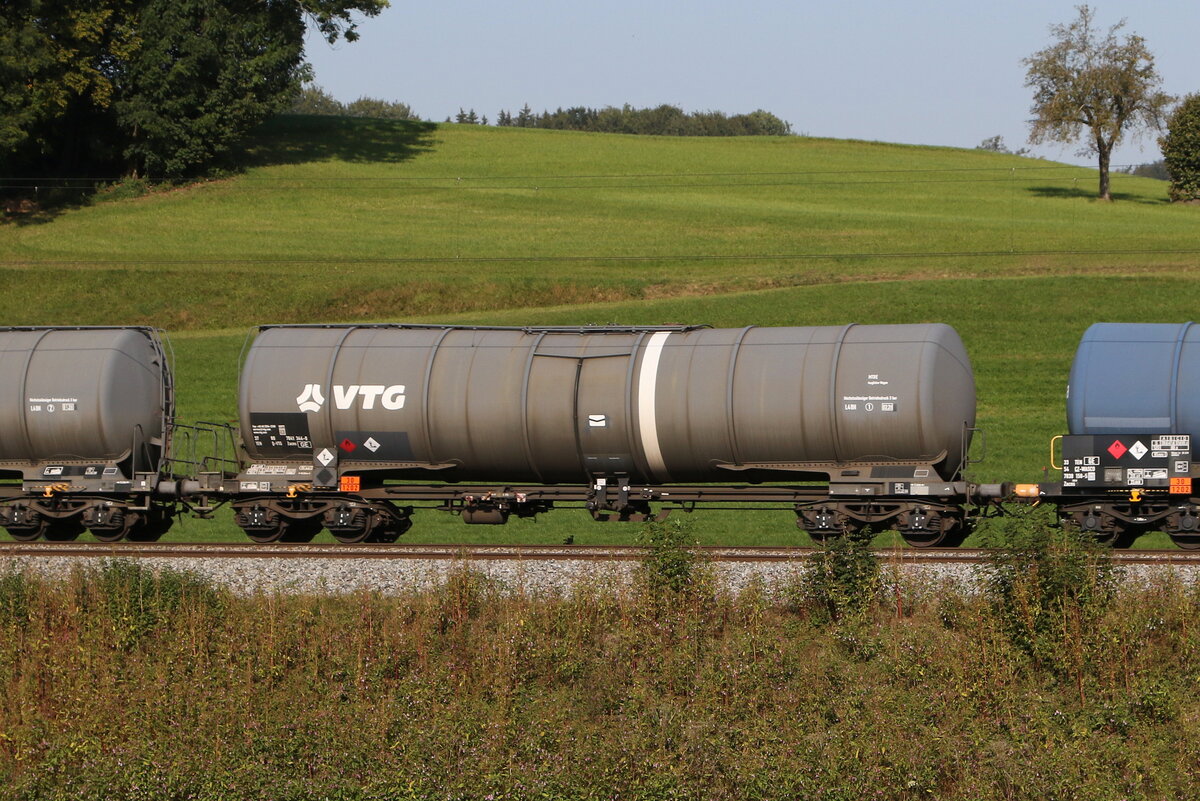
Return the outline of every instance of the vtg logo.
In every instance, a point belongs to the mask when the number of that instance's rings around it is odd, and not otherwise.
[[[374,409],[377,399],[384,410],[398,410],[404,408],[405,398],[405,385],[333,385],[334,404],[337,409],[344,410],[352,408],[357,398],[363,411]],[[309,383],[295,400],[301,412],[311,413],[320,412],[326,400],[320,384]]]

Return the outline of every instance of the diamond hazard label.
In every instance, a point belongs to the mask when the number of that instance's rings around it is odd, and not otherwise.
[[[372,437],[369,437],[363,444],[364,448],[365,447],[373,453],[377,451],[382,445]]]
[[[328,466],[334,459],[334,454],[327,448],[323,448],[316,456],[317,461],[324,466]]]
[[[1120,459],[1128,450],[1124,444],[1119,440],[1115,440],[1106,450],[1116,459]]]
[[[1144,444],[1137,440],[1129,449],[1129,453],[1136,459],[1139,460],[1150,450]]]
[[[340,449],[348,453],[353,452],[357,447],[354,442],[347,438],[343,439],[339,445]]]

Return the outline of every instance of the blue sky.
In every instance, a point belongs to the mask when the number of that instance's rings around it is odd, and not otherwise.
[[[677,104],[686,110],[750,111],[761,107],[789,121],[796,132],[816,136],[969,147],[998,134],[1012,150],[1025,145],[1031,93],[1024,85],[1023,58],[1050,43],[1049,24],[1074,19],[1076,2],[1020,0],[992,3],[942,1],[817,3],[798,0],[747,0],[743,2],[624,0],[585,3],[574,0],[518,0],[509,4],[448,0],[430,4],[392,0],[393,6],[378,17],[361,21],[359,42],[330,46],[310,34],[306,51],[320,85],[344,102],[364,95],[409,103],[420,116],[438,121],[470,107],[494,121],[498,109],[518,110],[526,102],[536,111],[572,106]],[[1200,91],[1200,3],[1192,1],[1092,4],[1102,28],[1127,18],[1126,31],[1142,35],[1153,53],[1167,92],[1178,95]],[[1138,164],[1161,157],[1153,136],[1118,148],[1113,163]],[[1075,156],[1076,146],[1042,145],[1033,152],[1057,160],[1090,164],[1092,159]]]

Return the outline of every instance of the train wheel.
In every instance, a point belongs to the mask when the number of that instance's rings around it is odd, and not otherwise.
[[[1184,535],[1172,534],[1170,539],[1180,548],[1186,550],[1200,550],[1200,536],[1196,535]]]
[[[101,542],[111,543],[123,540],[129,532],[131,528],[140,518],[139,513],[126,510],[119,506],[97,505],[85,509],[82,515],[82,522],[94,538]]]
[[[1163,528],[1177,546],[1186,550],[1195,550],[1200,549],[1200,516],[1190,509],[1189,510],[1172,514],[1164,522]]]
[[[119,542],[123,540],[138,517],[136,512],[118,513],[109,518],[109,523],[102,525],[88,525],[88,532],[102,542]]]
[[[402,517],[389,520],[386,524],[378,528],[372,536],[370,540],[371,542],[388,544],[393,543],[404,533],[408,531],[413,525],[412,521],[410,517]]]
[[[286,532],[288,527],[287,521],[281,516],[272,512],[267,516],[254,522],[252,526],[242,525],[243,529],[249,538],[254,542],[261,544],[275,543],[281,540]]]
[[[288,529],[288,524],[283,520],[279,520],[273,526],[256,529],[252,531],[246,531],[247,536],[255,543],[264,544],[269,544],[282,541]]]
[[[31,542],[40,539],[44,534],[48,526],[48,520],[37,511],[23,504],[19,503],[0,509],[6,530],[13,539],[22,542]]]
[[[902,514],[898,523],[899,532],[906,543],[915,548],[950,547],[961,543],[965,536],[960,530],[960,521],[954,518],[939,514],[935,511],[919,509]]]
[[[931,548],[941,546],[945,544],[947,539],[945,533],[940,531],[934,532],[921,532],[905,531],[902,536],[906,543],[913,548]]]
[[[174,521],[172,516],[166,515],[160,516],[154,515],[147,519],[139,519],[129,527],[126,536],[129,541],[138,542],[156,542],[170,529]]]
[[[322,521],[318,516],[300,519],[290,519],[286,529],[279,541],[293,543],[309,543],[322,529]]]
[[[69,519],[57,519],[49,520],[44,533],[45,538],[49,541],[73,541],[86,529],[78,518]]]
[[[1077,531],[1082,531],[1092,536],[1097,543],[1118,547],[1127,547],[1137,536],[1135,532],[1127,531],[1118,519],[1107,513],[1090,510],[1072,512],[1062,517],[1059,523],[1065,528],[1072,528]]]
[[[112,543],[120,541],[124,539],[127,533],[126,529],[123,527],[119,529],[89,529],[89,533],[98,541],[106,543]]]
[[[289,520],[274,510],[260,506],[254,506],[237,510],[235,514],[235,521],[252,541],[261,544],[267,544],[277,542],[283,539],[289,528]]]
[[[39,540],[43,535],[47,527],[45,519],[39,517],[37,522],[21,525],[15,525],[7,527],[6,530],[13,539],[22,542],[31,542]]]
[[[799,528],[806,532],[813,541],[819,544],[825,543],[829,539],[844,535],[847,531],[848,518],[834,509],[827,507],[818,508],[800,508],[796,510],[797,518],[796,523]]]
[[[267,544],[279,542],[292,543],[302,543],[311,541],[321,528],[321,523],[319,519],[313,518],[295,519],[276,514],[270,522],[253,529],[244,529],[251,540],[260,544]]]
[[[344,544],[355,544],[365,542],[371,539],[381,527],[379,517],[368,509],[361,506],[343,505],[325,512],[324,525],[338,542]]]

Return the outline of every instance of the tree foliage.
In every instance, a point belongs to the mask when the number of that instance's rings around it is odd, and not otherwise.
[[[124,145],[123,155],[135,175],[176,177],[185,175],[223,155],[240,134],[288,105],[302,75],[303,20],[284,4],[206,0],[147,0],[143,6],[138,30],[143,45],[126,61],[124,80],[114,109]]]
[[[1184,99],[1172,114],[1168,122],[1168,133],[1160,139],[1160,144],[1171,183],[1168,192],[1172,201],[1191,201],[1200,200],[1200,94],[1191,94]]]
[[[1021,148],[1016,151],[1009,149],[1005,143],[1002,135],[997,135],[983,140],[975,149],[1004,154],[1023,156],[1028,155],[1030,151],[1025,148]]]
[[[1169,175],[1164,161],[1161,159],[1153,162],[1136,165],[1130,165],[1123,170],[1126,173],[1133,176],[1149,178],[1164,181],[1169,181]]]
[[[289,109],[289,113],[330,116],[343,116],[380,119],[416,120],[420,117],[405,103],[364,96],[349,103],[342,103],[319,86],[309,85],[302,88]]]
[[[4,26],[0,28],[0,165],[10,170],[51,171],[73,176],[119,172],[155,178],[175,178],[201,171],[225,153],[246,130],[287,106],[310,71],[302,60],[305,23],[312,24],[328,41],[357,39],[355,12],[374,17],[388,4],[383,0],[3,0]]]
[[[1145,130],[1161,128],[1161,118],[1173,99],[1159,90],[1161,79],[1155,68],[1154,57],[1141,37],[1135,34],[1119,37],[1124,20],[1112,26],[1103,34],[1096,29],[1093,11],[1086,5],[1080,5],[1076,19],[1068,24],[1054,24],[1050,28],[1054,41],[1050,46],[1023,60],[1027,70],[1025,85],[1034,90],[1029,143],[1061,142],[1070,143],[1083,140],[1082,154],[1097,155],[1100,170],[1099,197],[1110,200],[1109,171],[1112,150],[1126,136],[1135,137]]]
[[[0,34],[0,154],[13,151],[32,141],[35,146],[45,143],[48,124],[82,105],[104,110],[110,106],[117,84],[112,64],[121,63],[139,48],[141,39],[131,21],[132,3],[125,0],[98,0],[88,3],[58,3],[51,0],[5,0],[0,6],[4,11]]]
[[[347,113],[345,104],[335,98],[321,87],[314,85],[309,85],[302,88],[295,98],[288,112],[294,114],[328,116],[343,116]]]
[[[767,111],[759,110],[746,114],[727,115],[721,112],[710,111],[688,113],[677,107],[665,104],[654,108],[638,109],[627,104],[620,108],[610,106],[599,109],[578,106],[535,115],[527,104],[514,116],[503,109],[497,116],[497,124],[501,126],[528,127],[548,129],[650,135],[689,136],[738,136],[751,135],[780,136],[792,133],[790,124]]]

